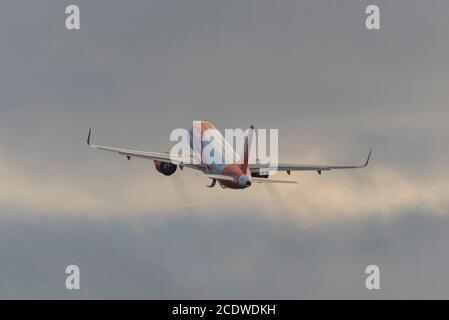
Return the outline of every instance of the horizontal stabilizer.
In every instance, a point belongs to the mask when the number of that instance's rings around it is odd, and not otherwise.
[[[293,184],[297,184],[297,181],[287,180],[281,180],[265,178],[256,178],[254,176],[251,180],[256,183],[278,183]]]
[[[205,176],[212,179],[222,180],[231,181],[235,181],[233,177],[229,176],[227,176],[220,174],[207,174],[203,175]]]
[[[209,174],[204,174],[204,176],[205,176],[212,179],[222,180],[231,181],[235,181],[233,177],[225,175]]]

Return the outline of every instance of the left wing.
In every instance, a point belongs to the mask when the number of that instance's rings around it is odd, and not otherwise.
[[[351,169],[362,168],[367,167],[371,156],[372,150],[370,150],[367,157],[365,163],[358,165],[312,165],[290,164],[283,164],[281,163],[274,167],[272,167],[265,165],[255,164],[249,166],[251,173],[262,174],[266,174],[270,172],[277,171],[287,171],[288,174],[290,174],[290,171],[317,171],[320,175],[322,171],[329,171],[335,169]]]
[[[114,152],[125,156],[129,159],[133,157],[141,158],[156,161],[166,162],[181,166],[198,170],[205,172],[205,168],[199,164],[194,164],[191,159],[184,159],[177,157],[171,157],[170,153],[158,152],[152,152],[135,150],[118,148],[105,146],[95,145],[91,144],[91,130],[90,128],[87,140],[87,144],[92,148],[105,151]]]

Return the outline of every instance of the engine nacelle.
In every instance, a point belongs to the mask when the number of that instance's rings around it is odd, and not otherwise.
[[[159,172],[166,176],[169,176],[175,173],[177,169],[177,165],[171,163],[158,161],[154,161],[156,169]]]
[[[269,178],[269,175],[267,174],[263,174],[255,172],[253,172],[252,174],[251,172],[251,177],[264,178]]]

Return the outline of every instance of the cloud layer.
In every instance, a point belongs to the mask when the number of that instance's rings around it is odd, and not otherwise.
[[[198,216],[192,211],[183,218],[166,217],[163,221],[150,216],[139,219],[123,216],[105,221],[82,218],[54,218],[20,221],[12,216],[20,211],[0,218],[0,250],[2,275],[0,279],[1,298],[63,298],[67,299],[86,298],[220,298],[224,299],[253,298],[350,298],[361,299],[394,298],[448,298],[447,282],[444,276],[449,264],[446,252],[448,217],[409,212],[386,221],[378,218],[362,219],[349,219],[341,217],[339,223],[327,223],[311,229],[288,223],[281,218],[276,221],[264,218],[256,213],[243,215],[239,212],[227,212],[218,216]],[[81,290],[73,293],[65,289],[65,267],[70,264],[78,264],[81,274]],[[381,272],[381,291],[374,292],[365,290],[365,267],[371,264],[379,265]]]
[[[356,171],[338,171],[326,172],[321,176],[311,173],[293,173],[292,179],[297,179],[299,184],[294,186],[256,185],[246,190],[224,190],[220,188],[210,189],[204,186],[209,182],[194,172],[177,172],[174,176],[166,177],[157,173],[150,162],[136,160],[129,163],[122,161],[121,173],[104,179],[93,172],[89,174],[73,174],[67,173],[51,174],[51,168],[36,172],[27,171],[14,164],[10,160],[0,159],[0,173],[6,183],[0,186],[0,206],[5,209],[10,208],[48,214],[52,213],[82,215],[86,214],[98,217],[107,217],[111,215],[120,215],[124,212],[135,215],[152,213],[160,216],[167,212],[183,214],[184,209],[191,209],[209,215],[243,209],[253,212],[258,212],[276,219],[280,212],[303,223],[308,222],[318,222],[323,219],[335,219],[342,216],[353,217],[376,215],[389,216],[419,209],[434,214],[445,214],[449,212],[447,176],[429,172],[429,177],[376,166],[375,156],[369,168]],[[99,157],[98,165],[108,157]]]

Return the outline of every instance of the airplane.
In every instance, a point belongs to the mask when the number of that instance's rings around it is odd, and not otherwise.
[[[316,171],[320,176],[323,171],[328,171],[336,169],[354,169],[367,167],[371,156],[372,150],[370,150],[365,162],[359,165],[329,165],[295,164],[280,163],[273,167],[262,164],[249,164],[249,152],[254,129],[252,124],[245,139],[242,163],[218,164],[213,163],[209,164],[202,159],[196,163],[192,163],[191,159],[184,159],[171,156],[169,152],[152,152],[118,148],[91,144],[91,139],[92,129],[89,129],[87,140],[88,147],[95,149],[117,153],[124,156],[130,161],[132,157],[147,159],[153,161],[158,172],[166,176],[170,176],[175,173],[178,167],[182,170],[184,167],[194,169],[202,172],[202,175],[213,180],[208,187],[212,188],[218,183],[222,188],[239,189],[245,189],[251,187],[252,183],[273,183],[294,184],[298,181],[273,179],[269,178],[269,173],[273,171],[285,171],[289,176],[292,171]],[[235,152],[233,148],[228,144],[220,132],[211,122],[203,121],[199,121],[200,125],[199,132],[202,137],[208,130],[212,130],[214,137],[222,140],[223,145],[226,145],[225,152]],[[190,133],[192,138],[193,127]]]

